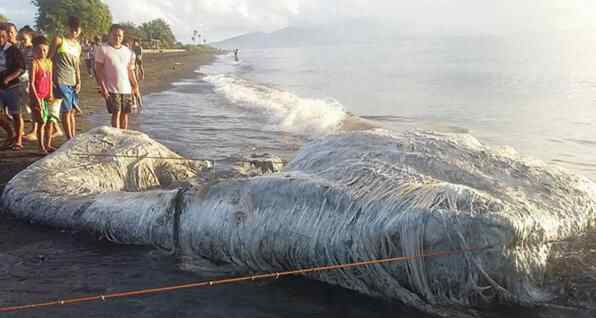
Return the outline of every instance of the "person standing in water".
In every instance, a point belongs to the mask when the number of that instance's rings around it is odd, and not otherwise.
[[[79,17],[69,17],[68,22],[69,32],[63,37],[56,37],[52,46],[50,57],[53,61],[54,73],[54,98],[61,100],[61,112],[63,126],[67,139],[71,139],[75,137],[76,133],[76,127],[75,110],[78,106],[78,94],[81,88],[80,68],[81,46],[78,40],[81,30]]]
[[[137,92],[138,88],[135,73],[135,62],[134,53],[127,47],[123,45],[124,35],[124,28],[116,24],[110,28],[110,35],[108,43],[97,50],[95,57],[96,75],[97,82],[100,88],[101,95],[105,98],[108,112],[113,116],[111,122],[113,127],[126,130],[128,127],[128,115],[131,113],[133,104],[133,93]]]

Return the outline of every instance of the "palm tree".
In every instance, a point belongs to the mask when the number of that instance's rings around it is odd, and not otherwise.
[[[193,32],[193,36],[192,38],[193,44],[196,44],[196,40],[201,36],[199,35],[197,30],[194,30]]]

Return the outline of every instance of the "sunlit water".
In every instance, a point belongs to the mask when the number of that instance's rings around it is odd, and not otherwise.
[[[131,127],[143,131],[187,157],[219,159],[269,152],[289,160],[305,141],[335,131],[343,119],[350,113],[372,120],[391,130],[422,129],[471,133],[488,145],[510,145],[523,154],[535,157],[596,179],[596,76],[595,39],[588,35],[550,35],[552,36],[500,37],[402,38],[391,44],[256,50],[241,50],[239,62],[230,55],[220,56],[214,64],[199,68],[195,77],[176,83],[172,89],[145,97],[145,112],[132,116]],[[42,301],[65,295],[82,295],[157,286],[204,279],[205,275],[190,270],[188,264],[146,249],[115,246],[90,240],[79,241],[69,235],[49,234],[47,240],[25,244],[21,250],[10,252],[0,269],[0,279],[4,280],[1,300],[7,303]],[[218,317],[316,317],[323,316],[368,317],[393,316],[420,317],[414,313],[402,312],[399,305],[387,303],[323,284],[296,280],[248,284],[118,301],[44,312],[41,316],[61,317],[65,315],[110,316],[117,312],[128,316],[149,317],[164,315]],[[109,123],[106,114],[96,114],[95,121]],[[40,228],[19,226],[25,231],[40,232]]]
[[[240,61],[235,62],[232,55],[221,56],[215,64],[200,69],[197,77],[180,83],[171,91],[149,96],[145,113],[137,119],[137,127],[186,155],[219,158],[254,152],[273,152],[288,158],[308,139],[333,131],[348,112],[377,122],[384,127],[397,131],[409,129],[432,129],[437,131],[470,133],[489,145],[509,145],[519,152],[596,179],[596,57],[596,39],[588,34],[553,34],[548,36],[415,38],[403,38],[390,45],[359,45],[332,47],[289,48],[240,51]]]

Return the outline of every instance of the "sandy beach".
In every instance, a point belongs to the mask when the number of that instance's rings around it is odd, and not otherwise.
[[[145,71],[145,79],[142,84],[143,95],[163,91],[171,87],[172,83],[178,80],[192,77],[196,69],[201,65],[207,64],[214,59],[214,55],[209,53],[174,52],[176,53],[162,53],[148,54],[144,55]],[[83,133],[98,124],[89,120],[89,115],[99,112],[106,112],[104,101],[98,93],[95,79],[89,77],[83,62],[81,71],[82,85],[80,96],[80,102],[83,114],[77,116],[77,133]],[[21,170],[42,157],[39,153],[37,142],[30,142],[24,141],[24,151],[16,152],[9,150],[0,151],[0,188]],[[65,136],[55,138],[55,144],[59,146],[66,141]],[[25,131],[29,132],[31,121],[25,123]],[[0,138],[4,140],[4,132],[0,132]],[[104,125],[110,125],[107,121]],[[29,115],[24,117],[28,119]]]
[[[54,291],[59,294],[68,293],[72,286],[61,291],[57,284],[45,283],[35,270],[28,270],[20,274],[16,274],[14,266],[18,263],[22,266],[29,263],[26,259],[32,255],[35,263],[60,253],[65,250],[57,245],[80,245],[81,240],[87,242],[81,244],[99,244],[102,248],[110,250],[114,247],[111,243],[105,246],[105,242],[97,242],[96,238],[85,239],[79,236],[46,227],[27,224],[16,220],[10,215],[2,213],[2,222],[0,222],[0,278],[3,282],[4,291],[0,297],[2,304],[20,303],[32,300],[40,300],[54,296],[36,297],[35,290],[22,291],[18,289],[28,283],[46,285],[44,288]],[[196,70],[214,59],[214,55],[209,53],[176,53],[145,54],[145,71],[146,77],[142,85],[143,95],[167,90],[176,81],[194,76]],[[5,185],[12,177],[31,164],[42,157],[38,152],[37,142],[24,142],[25,151],[17,152],[8,150],[0,151],[0,188],[3,189]],[[99,112],[105,112],[105,105],[103,100],[97,92],[97,86],[94,79],[89,77],[85,69],[82,69],[82,90],[80,96],[80,102],[83,113],[77,117],[77,133],[82,133],[94,127],[98,124],[89,120],[90,115]],[[71,260],[64,263],[63,269],[70,272],[69,265],[76,265],[76,261]],[[38,317],[41,312],[20,313],[19,317],[27,316]],[[66,141],[64,137],[56,137],[56,145],[60,145]],[[73,272],[69,274],[62,273],[62,281],[71,275],[79,275]],[[46,267],[43,271],[55,272],[56,268]],[[16,263],[10,261],[15,257],[21,260]],[[30,127],[31,123],[26,121],[26,132]],[[45,246],[44,251],[38,250],[40,246]],[[64,311],[56,315],[63,316]],[[84,270],[81,275],[88,275]],[[84,248],[93,248],[88,245]]]

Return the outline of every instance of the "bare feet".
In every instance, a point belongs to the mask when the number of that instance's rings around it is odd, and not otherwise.
[[[27,141],[37,141],[37,137],[36,133],[30,133],[28,134],[23,136],[23,139]]]
[[[52,136],[53,137],[57,137],[64,136],[64,134],[61,128],[57,125],[55,126],[55,130]]]

